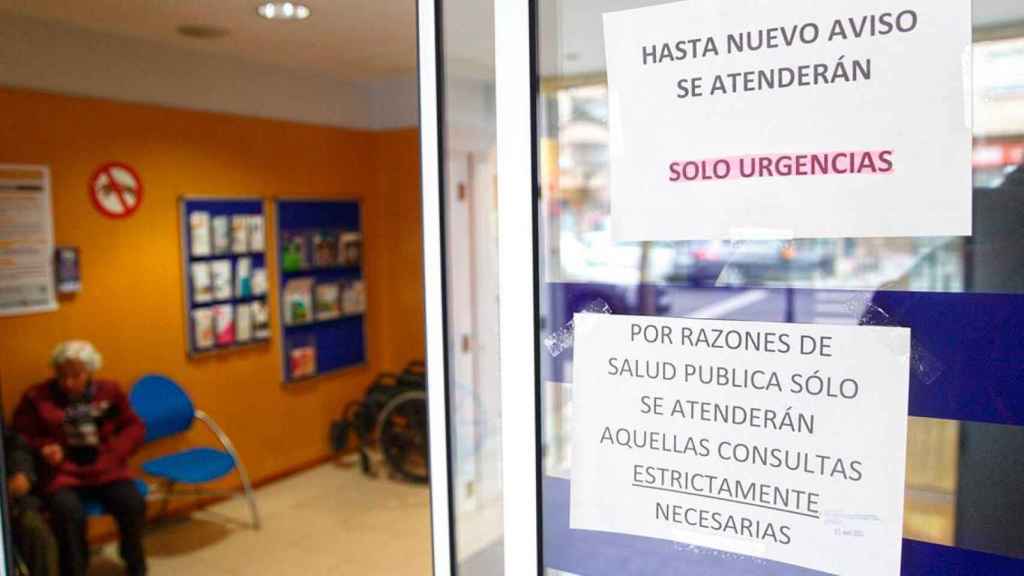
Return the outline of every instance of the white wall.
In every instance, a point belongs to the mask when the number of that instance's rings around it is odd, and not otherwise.
[[[67,94],[334,126],[367,129],[397,128],[416,125],[416,78],[414,70],[398,78],[357,83],[347,83],[328,76],[292,70],[196,50],[185,50],[139,39],[110,35],[26,17],[5,14],[0,20],[0,85]]]
[[[495,100],[493,80],[486,80],[450,74],[445,83],[446,119],[448,144],[449,148],[470,152],[483,152],[494,146],[495,138]]]
[[[361,85],[368,95],[369,113],[372,123],[372,128],[379,130],[386,130],[418,125],[418,78],[414,72],[406,75],[363,83]]]

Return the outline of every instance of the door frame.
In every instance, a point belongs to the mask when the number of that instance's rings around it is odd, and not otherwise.
[[[542,478],[541,458],[543,453],[539,441],[541,414],[539,371],[539,299],[537,251],[538,243],[539,178],[535,145],[537,134],[537,75],[535,47],[536,2],[532,0],[495,0],[496,117],[497,121],[500,337],[502,400],[502,454],[505,575],[540,574],[543,570],[542,547],[542,517],[539,497]]]
[[[442,24],[440,0],[417,0],[417,20],[420,159],[422,205],[424,297],[430,469],[430,495],[433,575],[455,574],[454,521],[451,475],[451,456],[452,444],[449,434],[449,418],[451,407],[446,350],[448,332],[445,299],[445,224],[443,211],[445,186],[443,111],[443,61]]]
[[[537,87],[534,51],[534,0],[495,0],[495,41],[498,190],[499,354],[503,360],[500,365],[502,424],[502,468],[505,575],[539,574],[543,568],[541,556],[541,518],[539,502],[541,476],[539,435],[540,413],[537,264],[535,257],[537,242],[536,229],[539,192],[534,146],[537,131],[534,96]],[[446,316],[444,195],[447,188],[445,156],[443,0],[418,0],[418,26],[421,171],[430,442],[433,567],[434,575],[456,574],[452,472],[451,399],[448,378],[450,374],[446,354],[449,335]]]
[[[5,479],[0,484],[0,576],[6,576],[15,574],[14,557],[13,530],[11,522],[7,491],[6,448],[0,440],[0,478]],[[6,431],[8,424],[3,415],[3,406],[0,402],[0,433]]]

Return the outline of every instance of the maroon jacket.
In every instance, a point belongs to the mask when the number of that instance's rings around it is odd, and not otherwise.
[[[130,406],[126,396],[115,382],[92,380],[86,393],[86,407],[93,418],[98,442],[91,457],[85,460],[75,457],[80,449],[70,445],[65,419],[67,407],[72,404],[54,379],[32,386],[25,394],[14,413],[13,426],[37,452],[46,445],[55,443],[61,445],[65,453],[65,459],[54,468],[44,463],[40,477],[40,485],[46,494],[62,488],[95,486],[133,477],[126,463],[144,442],[145,426]]]

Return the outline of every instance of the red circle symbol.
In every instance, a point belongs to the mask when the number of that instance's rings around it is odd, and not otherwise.
[[[123,218],[129,216],[135,212],[141,203],[143,194],[143,187],[142,182],[137,173],[133,168],[125,164],[117,162],[111,162],[100,166],[93,174],[90,180],[90,194],[95,207],[106,216],[113,218]]]

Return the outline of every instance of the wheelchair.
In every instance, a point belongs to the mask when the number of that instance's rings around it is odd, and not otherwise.
[[[396,475],[410,482],[425,483],[429,481],[429,456],[425,365],[419,361],[410,362],[400,374],[386,373],[378,375],[361,400],[351,402],[345,408],[340,419],[332,423],[330,437],[331,447],[337,455],[346,450],[354,436],[362,471],[369,475],[375,475],[372,454],[375,448]]]

